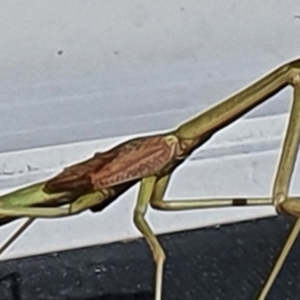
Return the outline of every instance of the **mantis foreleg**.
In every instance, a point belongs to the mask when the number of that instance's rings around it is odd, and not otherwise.
[[[19,217],[30,217],[22,223],[15,231],[10,234],[0,247],[0,255],[29,227],[36,218],[40,217],[47,218],[59,217],[71,215],[76,214],[89,208],[97,204],[105,199],[105,195],[100,192],[96,192],[80,197],[70,205],[65,207],[50,208],[32,207],[0,207],[0,215],[12,216]]]

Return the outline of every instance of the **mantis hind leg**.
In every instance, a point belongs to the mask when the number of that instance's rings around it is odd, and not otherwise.
[[[298,218],[270,274],[257,300],[263,300],[265,299],[286,259],[295,241],[299,234],[300,228],[300,201],[296,199],[292,199],[288,197],[289,188],[299,148],[300,136],[300,75],[298,75],[293,78],[294,96],[288,125],[286,135],[284,140],[281,154],[274,182],[273,193],[273,198],[274,204],[278,211],[287,213],[295,216]]]

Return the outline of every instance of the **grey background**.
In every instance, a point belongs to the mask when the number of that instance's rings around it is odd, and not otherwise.
[[[278,65],[299,55],[300,35],[300,19],[296,17],[300,12],[300,4],[297,0],[279,1],[240,1],[236,0],[222,1],[179,1],[175,0],[157,1],[81,1],[77,0],[69,1],[11,1],[1,2],[0,19],[0,152],[97,139],[107,137],[166,129],[173,126],[226,96]],[[280,114],[287,111],[287,102],[278,100],[258,110],[252,116]]]

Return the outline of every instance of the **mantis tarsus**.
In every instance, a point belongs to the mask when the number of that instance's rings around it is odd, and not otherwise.
[[[155,287],[155,300],[162,300],[163,270],[165,258],[165,253],[149,225],[145,217],[149,204],[155,209],[164,210],[182,210],[232,206],[261,205],[274,205],[278,213],[285,213],[295,216],[297,220],[273,269],[266,283],[258,297],[259,300],[265,299],[300,230],[300,197],[290,197],[288,192],[300,141],[300,59],[284,64],[254,83],[199,115],[184,123],[177,128],[166,133],[133,139],[119,145],[103,153],[98,153],[90,159],[65,169],[62,173],[51,179],[16,191],[0,197],[0,221],[2,225],[17,218],[24,217],[29,218],[6,240],[1,248],[0,253],[5,249],[37,218],[61,217],[79,213],[87,209],[94,211],[100,211],[103,205],[108,205],[137,182],[141,182],[133,217],[134,223],[146,239],[151,249],[156,266]],[[287,86],[291,86],[293,90],[293,96],[288,125],[282,147],[279,162],[275,176],[271,196],[240,199],[229,198],[211,199],[177,200],[164,200],[164,195],[172,174],[177,167],[186,160],[193,151],[202,145],[216,133],[268,99]]]

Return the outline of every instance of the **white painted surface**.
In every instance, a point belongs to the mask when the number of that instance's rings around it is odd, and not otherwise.
[[[279,1],[254,1],[223,0],[181,1],[176,0],[156,1],[125,0],[121,1],[76,0],[70,1],[62,0],[40,1],[36,0],[18,1],[13,0],[2,4],[0,14],[0,104],[1,152],[50,145],[82,141],[169,128],[196,112],[216,102],[284,61],[299,56],[300,19],[294,17],[300,13],[300,5],[297,0]],[[277,100],[256,113],[266,115],[278,114],[287,111],[286,102]]]
[[[12,188],[53,175],[64,166],[86,157],[96,151],[100,151],[126,138],[127,134],[141,134],[170,128],[199,111],[208,107],[279,64],[299,56],[300,34],[300,19],[294,17],[300,13],[300,4],[297,0],[279,1],[208,1],[116,1],[30,1],[22,2],[13,0],[2,4],[0,15],[0,141],[0,189]],[[217,136],[177,172],[169,192],[170,197],[187,197],[261,195],[269,194],[272,177],[281,136],[287,114],[290,94],[288,89]],[[84,215],[63,220],[39,221],[2,257],[6,258],[119,240],[139,235],[132,225],[132,210],[136,189],[133,189],[103,213]],[[272,209],[257,209],[213,210],[189,213],[149,213],[149,218],[159,233],[274,214]],[[14,224],[0,230],[0,240],[12,230]]]

